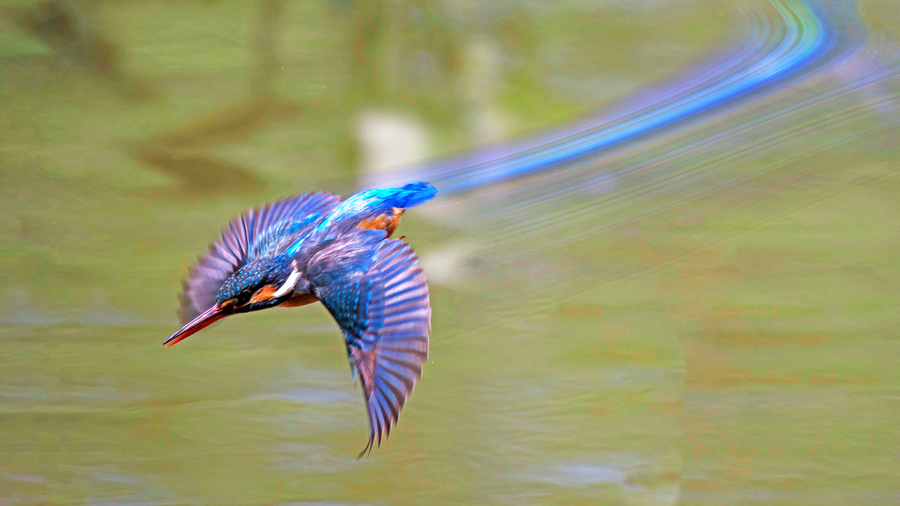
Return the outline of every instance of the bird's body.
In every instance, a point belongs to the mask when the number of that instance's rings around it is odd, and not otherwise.
[[[400,188],[367,190],[340,202],[340,198],[325,192],[294,196],[244,213],[223,231],[222,237],[198,261],[185,282],[181,310],[184,326],[163,344],[170,346],[225,316],[279,306],[292,307],[321,301],[342,329],[351,366],[361,380],[370,422],[370,437],[365,452],[389,433],[422,370],[427,355],[431,315],[427,284],[413,251],[403,241],[390,238],[404,210],[433,198],[436,190],[428,183],[413,183]]]

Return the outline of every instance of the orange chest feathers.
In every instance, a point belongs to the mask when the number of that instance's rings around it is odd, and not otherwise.
[[[288,299],[280,304],[280,307],[297,307],[306,305],[318,301],[318,299],[315,295],[311,294],[294,294]]]
[[[361,221],[358,226],[359,229],[378,229],[387,231],[387,235],[390,237],[399,224],[402,215],[404,211],[403,209],[394,207],[391,213],[385,213],[378,216]]]

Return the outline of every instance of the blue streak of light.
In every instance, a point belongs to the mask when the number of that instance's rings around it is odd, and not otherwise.
[[[752,40],[740,50],[717,60],[715,64],[695,71],[686,78],[656,90],[651,96],[638,100],[616,112],[606,114],[524,142],[481,151],[458,159],[441,162],[398,174],[405,179],[429,180],[445,194],[458,193],[538,171],[590,155],[686,120],[784,80],[810,65],[829,51],[834,44],[834,35],[823,17],[805,1],[794,6],[777,1],[774,5],[783,23],[774,30],[765,17],[758,17],[760,30]]]

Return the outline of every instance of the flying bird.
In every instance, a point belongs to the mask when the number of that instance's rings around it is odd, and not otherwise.
[[[287,198],[245,212],[224,229],[222,235],[196,263],[182,286],[181,315],[183,326],[163,343],[167,348],[217,321],[231,315],[277,307],[294,307],[321,301],[341,328],[354,377],[359,376],[367,408],[370,429],[368,442],[360,457],[388,436],[421,373],[428,352],[431,312],[427,282],[413,250],[401,239],[390,239],[405,209],[432,199],[437,191],[429,183],[419,182],[398,188],[365,190],[341,202],[340,197],[329,193],[310,193]]]

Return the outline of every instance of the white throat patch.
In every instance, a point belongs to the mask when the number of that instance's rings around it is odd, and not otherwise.
[[[273,298],[279,298],[289,293],[293,290],[297,283],[301,275],[300,271],[297,268],[296,260],[293,264],[293,270],[283,285],[273,294]]]

